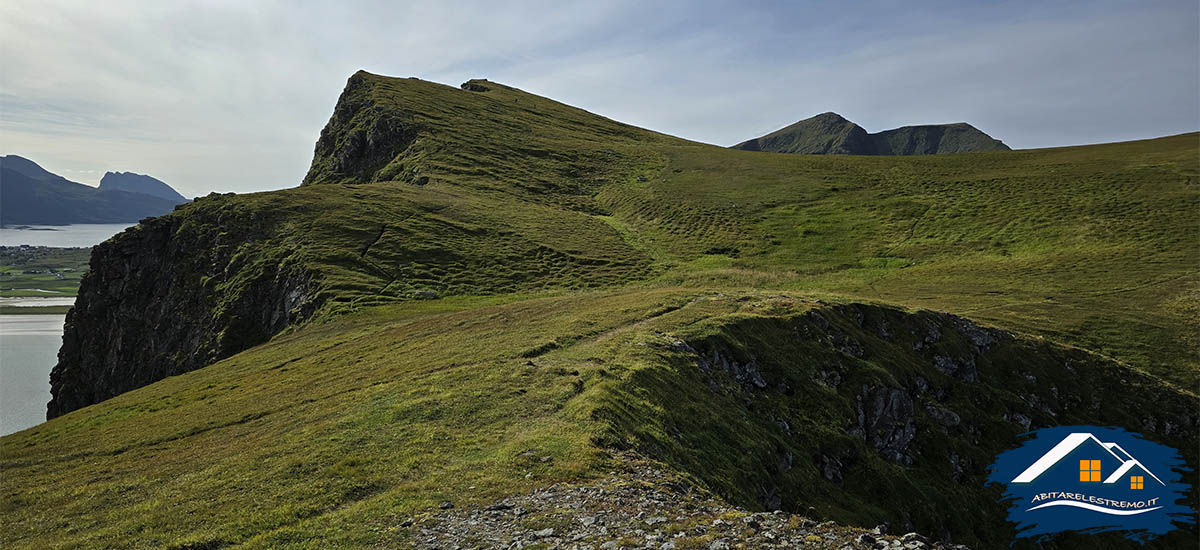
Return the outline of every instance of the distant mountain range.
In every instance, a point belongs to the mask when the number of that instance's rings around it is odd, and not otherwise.
[[[1011,150],[1008,146],[966,123],[908,126],[871,134],[856,124],[833,112],[827,112],[796,123],[761,137],[736,144],[733,148],[743,150],[807,154],[882,155],[916,155]]]
[[[177,205],[189,201],[164,183],[152,177],[129,173],[106,173],[98,188],[74,182],[46,170],[31,160],[15,155],[0,156],[0,225],[33,224],[51,225],[136,222],[144,218],[170,213]]]
[[[131,192],[145,194],[180,203],[189,201],[164,182],[148,175],[137,174],[132,172],[107,172],[100,181],[99,187],[101,191],[110,190]]]

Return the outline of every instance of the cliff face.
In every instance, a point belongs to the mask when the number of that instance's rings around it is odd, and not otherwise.
[[[193,211],[150,219],[94,248],[88,274],[83,278],[75,307],[68,313],[58,362],[51,372],[51,397],[46,416],[52,418],[169,376],[199,368],[262,342],[312,311],[313,278],[286,248],[271,247],[273,222],[258,215],[245,215],[226,205],[224,197],[211,197]]]
[[[946,313],[911,311],[865,304],[822,305],[806,311],[784,296],[760,302],[741,296],[748,306],[736,315],[708,317],[703,328],[668,331],[643,343],[677,368],[633,377],[615,391],[628,398],[602,408],[595,416],[614,423],[613,445],[652,450],[654,456],[693,474],[730,501],[755,509],[799,511],[814,505],[823,517],[862,526],[885,522],[904,531],[917,530],[979,547],[1008,536],[1000,488],[987,486],[988,468],[997,454],[1016,446],[1024,432],[1054,426],[1080,425],[1119,426],[1180,450],[1188,464],[1196,464],[1198,416],[1195,397],[1178,391],[1149,376],[1096,355],[1013,334]]]
[[[417,139],[423,128],[410,114],[397,109],[395,105],[383,106],[372,95],[373,83],[370,74],[360,71],[349,79],[326,126],[322,131],[315,147],[313,162],[301,185],[337,183],[369,183],[383,179],[423,183],[429,178],[421,179],[420,170],[416,164],[420,149]]]
[[[920,155],[1009,150],[1006,145],[966,123],[934,125],[908,126],[871,134],[852,122],[835,113],[829,112],[806,119],[761,137],[735,145],[734,149],[783,153],[871,155]]]

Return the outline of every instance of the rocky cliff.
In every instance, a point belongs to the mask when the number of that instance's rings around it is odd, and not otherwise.
[[[51,396],[46,417],[52,418],[163,378],[198,368],[260,343],[312,311],[313,274],[303,268],[291,249],[276,246],[275,220],[268,215],[239,209],[231,197],[211,196],[183,212],[148,220],[93,248],[89,271],[82,280],[75,307],[68,313],[58,362],[51,372]]]
[[[1006,145],[966,123],[910,126],[869,134],[861,127],[835,113],[827,112],[796,123],[761,137],[733,145],[735,149],[784,153],[870,155],[921,155],[1010,150]]]
[[[998,452],[1017,446],[1022,432],[1059,425],[1106,425],[1123,427],[1181,450],[1188,464],[1196,464],[1196,434],[1200,424],[1195,397],[1178,391],[1149,376],[1095,355],[1019,336],[952,315],[927,311],[911,312],[865,304],[827,304],[805,311],[803,304],[782,296],[772,299],[737,298],[749,305],[736,315],[706,319],[707,327],[665,333],[640,343],[676,367],[670,372],[641,373],[620,390],[635,406],[601,409],[596,416],[614,423],[612,446],[637,448],[701,478],[728,501],[756,509],[798,511],[813,507],[824,517],[862,526],[886,522],[894,528],[983,547],[1008,529],[998,487],[985,485],[989,466]]]
[[[375,82],[369,73],[360,71],[351,76],[339,98],[333,114],[322,131],[315,147],[313,161],[302,185],[337,183],[369,183],[377,181],[405,181],[424,184],[429,178],[421,176],[419,162],[421,148],[417,142],[418,135],[429,130],[407,113],[393,105],[378,102],[372,94]]]

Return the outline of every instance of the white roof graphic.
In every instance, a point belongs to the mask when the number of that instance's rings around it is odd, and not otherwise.
[[[1166,484],[1117,444],[1103,442],[1090,433],[1071,433],[1014,479],[1011,483],[1028,483],[1032,481],[1087,441],[1093,441],[1109,452],[1113,458],[1122,463],[1120,467],[1104,480],[1105,484],[1115,483],[1136,466],[1161,484]]]

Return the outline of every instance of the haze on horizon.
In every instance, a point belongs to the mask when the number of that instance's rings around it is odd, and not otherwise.
[[[0,7],[0,154],[19,154],[71,180],[95,185],[105,171],[133,171],[163,179],[188,197],[215,191],[247,192],[296,186],[308,167],[315,142],[348,76],[358,69],[393,76],[413,76],[454,86],[470,78],[488,78],[638,126],[708,143],[731,145],[825,111],[836,111],[872,132],[904,125],[966,121],[1016,149],[1143,139],[1194,131],[1200,127],[1200,7],[1194,0],[1158,2],[1097,1],[1044,3],[876,2],[831,6],[814,3],[757,2],[747,6],[714,2],[524,3],[498,10],[489,2],[417,3],[351,2],[336,6],[318,2],[14,2]]]

